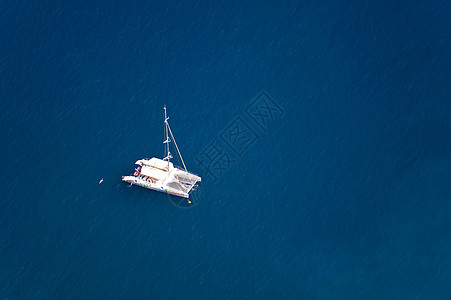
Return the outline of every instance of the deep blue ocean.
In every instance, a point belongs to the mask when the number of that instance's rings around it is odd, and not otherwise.
[[[6,1],[0,1],[0,177],[0,299],[8,299],[404,299],[451,299],[451,5],[449,1],[203,1],[197,2],[163,1]],[[202,186],[194,193],[192,206],[169,196],[123,183],[120,176],[132,173],[136,159],[164,156],[163,105],[167,105],[171,127],[188,169],[202,176]]]

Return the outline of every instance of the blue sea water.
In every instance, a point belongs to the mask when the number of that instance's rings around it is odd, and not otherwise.
[[[0,133],[1,137],[0,250],[0,298],[9,299],[67,298],[216,299],[449,299],[451,276],[451,57],[451,6],[449,1],[271,1],[257,2],[213,1],[182,3],[175,1],[5,1],[0,2]],[[165,195],[121,183],[121,176],[133,172],[133,162],[142,157],[163,156],[163,104],[167,104],[171,125],[189,169],[203,177],[202,193],[190,209]],[[239,156],[226,146],[223,132],[238,119],[251,126],[259,138]],[[197,161],[212,142],[234,160],[216,181]],[[263,92],[283,111],[267,121],[262,129],[254,123],[245,110]]]

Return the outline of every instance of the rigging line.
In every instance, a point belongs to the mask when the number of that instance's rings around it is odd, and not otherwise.
[[[178,153],[180,157],[186,172],[188,172],[185,164],[178,147],[174,137],[172,133],[172,131],[169,125],[169,123],[167,123],[167,126],[169,130],[169,132],[174,142],[174,144],[176,147]]]

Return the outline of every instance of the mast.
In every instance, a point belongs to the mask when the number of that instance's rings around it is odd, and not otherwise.
[[[188,172],[185,164],[178,147],[168,122],[169,117],[167,117],[167,114],[166,107],[164,104],[165,119],[164,124],[165,122],[165,133],[166,139],[164,142],[166,145],[165,149],[166,155],[166,157],[162,160],[168,160],[168,172],[169,170],[169,164],[170,158],[172,158],[171,153],[170,155],[169,144],[170,140],[169,139],[169,134],[170,134],[172,139],[174,142],[175,146],[183,165],[186,172]]]
[[[170,162],[170,158],[172,158],[169,148],[169,141],[170,143],[168,132],[168,121],[169,117],[167,117],[166,107],[164,104],[165,121],[164,119],[165,127],[165,134],[166,140],[162,143],[166,144],[165,147],[165,158],[162,160],[167,160],[168,162],[168,172],[169,170]]]

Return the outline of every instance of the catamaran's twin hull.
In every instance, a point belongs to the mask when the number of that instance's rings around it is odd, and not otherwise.
[[[158,184],[158,182],[156,183],[151,182],[147,181],[135,176],[122,176],[122,181],[145,188],[172,195],[185,198],[189,198],[189,194],[166,187],[164,187]]]

